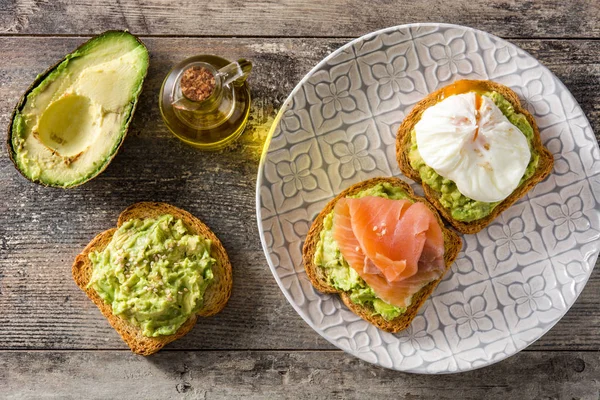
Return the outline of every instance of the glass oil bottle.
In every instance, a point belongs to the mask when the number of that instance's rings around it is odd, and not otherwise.
[[[220,150],[236,140],[243,132],[249,117],[250,105],[250,92],[246,79],[252,68],[252,64],[244,58],[234,62],[213,55],[199,55],[187,59],[179,63],[169,72],[162,85],[159,97],[159,104],[162,117],[169,130],[177,137],[186,143],[203,150]]]

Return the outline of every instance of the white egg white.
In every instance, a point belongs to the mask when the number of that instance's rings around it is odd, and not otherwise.
[[[524,134],[511,123],[491,99],[482,95],[478,111],[476,107],[476,93],[471,92],[450,96],[425,110],[415,127],[418,150],[425,163],[443,177],[455,182],[460,193],[471,199],[484,202],[497,202],[505,199],[517,188],[531,158],[528,142]]]

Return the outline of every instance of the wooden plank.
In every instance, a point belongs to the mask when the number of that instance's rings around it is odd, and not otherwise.
[[[281,294],[266,264],[256,228],[254,190],[260,151],[273,116],[295,84],[324,56],[342,44],[344,39],[236,39],[146,38],[152,57],[148,80],[126,142],[117,157],[103,174],[84,186],[67,191],[32,185],[18,174],[6,156],[0,157],[0,329],[0,349],[122,349],[126,347],[93,305],[73,283],[70,276],[70,265],[74,257],[95,234],[113,225],[120,211],[133,202],[144,200],[166,201],[189,210],[213,228],[229,251],[234,267],[234,289],[232,298],[223,313],[203,321],[187,336],[168,347],[182,349],[332,349],[330,345],[303,322]],[[161,122],[156,100],[162,79],[172,64],[183,58],[200,52],[215,53],[229,58],[248,57],[256,64],[251,80],[254,101],[251,125],[237,146],[221,153],[202,153],[184,145],[170,135]],[[600,41],[529,41],[516,42],[542,61],[564,81],[582,105],[597,133],[600,126],[600,93],[596,87],[600,74]],[[0,126],[7,126],[10,110],[35,76],[81,42],[78,38],[37,38],[5,37],[0,44]],[[565,318],[530,348],[553,350],[597,350],[600,346],[600,273],[597,267],[584,292]]]
[[[581,37],[592,38],[600,36],[600,3],[594,0],[567,2],[559,0],[527,1],[509,0],[501,2],[491,2],[484,0],[440,0],[391,2],[384,0],[375,0],[367,3],[361,0],[329,1],[294,0],[274,1],[270,0],[246,1],[217,0],[199,3],[194,1],[165,2],[160,0],[131,0],[85,1],[73,2],[66,0],[43,2],[36,0],[3,0],[0,9],[0,32],[26,34],[93,34],[109,29],[128,29],[137,34],[198,36],[266,36],[353,37],[390,26],[418,22],[448,22],[474,27],[503,37]]]
[[[455,375],[417,375],[388,370],[365,363],[339,351],[299,352],[162,352],[147,358],[120,351],[94,352],[21,352],[0,352],[0,391],[4,398],[51,398],[72,399],[135,398],[154,399],[177,398],[230,399],[307,399],[322,398],[345,399],[389,399],[392,392],[393,398],[420,399],[504,399],[508,398],[533,399],[597,399],[600,394],[600,362],[596,352],[530,352],[522,353],[489,367]]]

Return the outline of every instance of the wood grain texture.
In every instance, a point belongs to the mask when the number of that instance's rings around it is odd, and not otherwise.
[[[454,375],[416,375],[383,369],[359,360],[339,351],[297,352],[293,353],[269,351],[265,352],[162,352],[146,358],[119,351],[93,352],[22,352],[0,352],[0,392],[7,398],[35,398],[35,393],[45,393],[44,398],[79,399],[102,399],[109,398],[138,399],[194,398],[209,399],[309,399],[321,398],[342,399],[464,399],[597,399],[600,394],[600,364],[597,354],[590,352],[523,352],[487,368]]]
[[[0,167],[0,349],[126,349],[124,345],[96,308],[78,289],[70,276],[70,266],[75,256],[95,234],[113,226],[121,210],[137,201],[165,201],[190,211],[214,230],[228,250],[234,268],[234,285],[232,297],[223,312],[200,322],[190,334],[167,347],[181,349],[332,349],[331,345],[314,332],[295,312],[279,290],[267,266],[257,233],[255,213],[255,182],[261,148],[272,118],[293,87],[319,60],[346,41],[338,39],[294,39],[142,38],[150,50],[151,62],[148,78],[127,138],[119,154],[104,173],[86,185],[67,191],[31,184],[17,173],[3,150]],[[256,64],[250,80],[253,99],[252,122],[236,146],[220,153],[203,153],[183,144],[170,135],[160,120],[157,99],[162,79],[172,65],[183,58],[198,53],[216,53],[228,58],[246,57]],[[538,58],[564,82],[582,106],[596,132],[600,133],[600,41],[570,40],[519,40],[514,42]],[[7,126],[10,112],[20,96],[35,76],[83,41],[79,38],[2,37],[0,45],[0,126]],[[596,268],[583,293],[574,306],[552,330],[528,349],[537,350],[598,350],[600,346],[600,270]],[[310,361],[310,365],[328,361],[317,358]],[[342,373],[337,379],[355,379]]]
[[[595,0],[564,1],[560,0],[508,0],[504,1],[470,0],[389,1],[377,0],[366,2],[362,0],[329,1],[293,0],[274,1],[270,0],[249,1],[229,0],[167,2],[159,0],[121,0],[72,2],[68,0],[45,1],[39,0],[2,0],[0,8],[0,33],[37,34],[94,34],[109,29],[128,29],[139,35],[262,36],[354,37],[389,26],[418,22],[449,22],[481,29],[500,36],[515,37],[582,37],[591,38],[600,36],[600,3]]]

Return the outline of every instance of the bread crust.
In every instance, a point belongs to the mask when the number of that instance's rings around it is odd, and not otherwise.
[[[93,288],[87,288],[92,274],[93,266],[88,256],[91,252],[104,250],[110,242],[117,228],[109,229],[97,235],[76,258],[72,266],[72,275],[76,283],[94,303],[134,353],[146,356],[155,353],[167,344],[187,334],[194,326],[199,316],[204,317],[214,315],[222,310],[230,297],[232,286],[232,267],[225,249],[220,241],[212,231],[201,221],[188,212],[166,203],[150,202],[141,202],[134,204],[123,211],[118,218],[117,227],[131,219],[155,218],[161,215],[170,214],[182,221],[189,231],[212,241],[211,255],[216,261],[212,268],[214,279],[207,288],[204,297],[204,307],[196,314],[191,316],[174,334],[155,337],[147,337],[142,335],[140,328],[120,317],[113,314],[111,305],[105,303]]]
[[[554,160],[553,156],[541,142],[540,132],[533,116],[522,106],[517,94],[509,88],[496,82],[483,80],[460,80],[452,84],[470,83],[475,86],[482,87],[489,91],[496,91],[512,104],[516,112],[524,115],[534,130],[533,147],[539,154],[539,161],[535,173],[499,204],[495,207],[489,215],[476,221],[466,222],[456,220],[451,215],[450,211],[443,206],[440,201],[440,194],[421,180],[419,172],[411,167],[409,159],[409,153],[411,145],[411,132],[425,110],[438,102],[438,96],[443,92],[444,88],[433,92],[417,103],[403,121],[398,130],[396,142],[396,156],[401,171],[408,177],[422,184],[426,197],[435,207],[445,220],[449,222],[455,229],[462,233],[469,234],[477,233],[488,225],[501,213],[521,198],[530,190],[549,175],[553,168]]]
[[[462,247],[462,240],[454,231],[444,226],[443,221],[433,206],[422,197],[415,195],[411,187],[405,182],[397,178],[380,177],[370,179],[356,184],[346,189],[328,203],[315,219],[307,235],[303,248],[303,263],[309,279],[314,287],[322,293],[338,293],[346,306],[357,315],[379,328],[385,331],[394,333],[407,328],[415,317],[419,309],[430,295],[441,280],[456,258]],[[438,279],[429,283],[413,296],[412,302],[405,313],[392,320],[388,321],[379,315],[374,315],[374,309],[370,306],[362,306],[351,302],[349,293],[339,290],[331,286],[323,269],[314,264],[314,258],[317,245],[320,239],[320,234],[323,229],[323,220],[333,209],[340,199],[385,182],[400,187],[407,193],[411,199],[422,202],[429,207],[436,217],[442,229],[445,249],[444,258],[446,269],[443,275]]]

